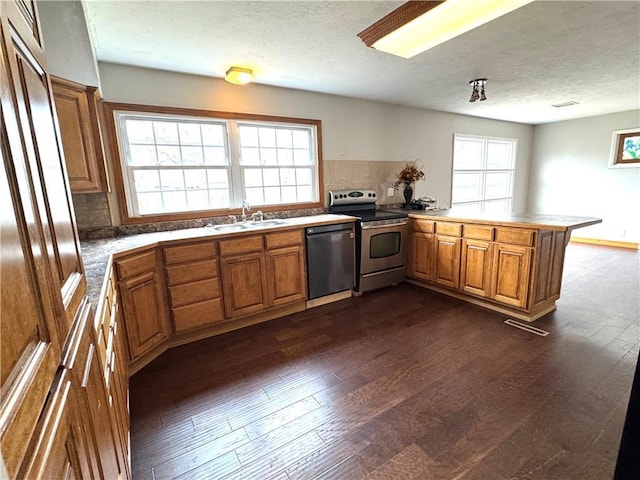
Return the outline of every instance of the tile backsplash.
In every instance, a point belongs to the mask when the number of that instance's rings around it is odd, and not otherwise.
[[[106,227],[110,227],[112,224],[110,213],[110,208],[108,200],[108,194],[104,193],[90,193],[88,194],[73,194],[73,205],[76,217],[77,226],[79,231],[90,229]]]
[[[402,193],[401,189],[396,189],[396,195],[392,197],[387,196],[387,189],[392,186],[396,179],[396,175],[405,165],[406,161],[364,161],[327,160],[323,161],[324,173],[325,195],[327,190],[339,190],[348,188],[371,189],[376,191],[379,205],[386,205],[403,203]]]

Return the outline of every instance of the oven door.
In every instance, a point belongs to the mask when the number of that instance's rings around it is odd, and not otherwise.
[[[406,254],[406,246],[408,234],[408,221],[404,219],[400,221],[396,220],[386,220],[367,222],[363,222],[361,226],[360,263],[360,273],[361,275],[404,266]]]

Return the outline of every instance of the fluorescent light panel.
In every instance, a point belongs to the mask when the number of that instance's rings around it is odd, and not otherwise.
[[[414,2],[424,4],[424,13],[388,33],[384,31],[386,25],[393,26],[403,22],[402,13],[397,21],[393,21],[393,15],[413,3],[409,2],[359,34],[365,43],[373,48],[405,58],[410,58],[414,56],[499,17],[530,3],[535,0],[448,0],[441,2]],[[365,39],[366,32],[371,30],[382,33],[381,39]]]

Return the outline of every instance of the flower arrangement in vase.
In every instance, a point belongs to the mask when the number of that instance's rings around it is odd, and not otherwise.
[[[406,163],[402,170],[396,175],[397,180],[394,183],[394,187],[398,187],[402,184],[404,188],[403,193],[405,201],[404,208],[409,208],[413,195],[413,184],[417,181],[425,178],[425,174],[416,164]]]

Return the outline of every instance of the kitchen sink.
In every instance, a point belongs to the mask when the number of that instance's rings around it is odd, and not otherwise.
[[[253,226],[259,227],[263,227],[281,225],[285,224],[288,222],[285,220],[275,219],[271,219],[269,220],[257,221],[252,223]]]
[[[267,220],[227,224],[219,224],[217,225],[209,224],[205,226],[219,232],[233,232],[244,231],[252,229],[282,225],[286,224],[288,222],[286,220],[278,219],[271,219]]]
[[[246,224],[222,224],[220,225],[212,225],[209,227],[216,231],[225,232],[232,232],[248,230],[252,227]]]

